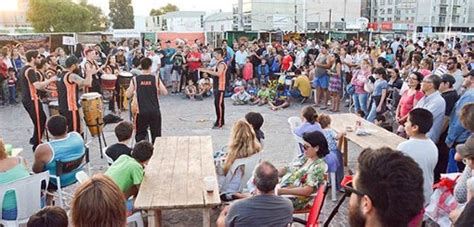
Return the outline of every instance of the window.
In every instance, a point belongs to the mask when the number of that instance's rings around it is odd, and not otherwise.
[[[387,10],[387,14],[392,14],[393,12],[392,13],[392,8],[390,8]]]
[[[442,23],[444,23],[446,21],[446,17],[444,16],[440,16],[439,18],[439,22]]]
[[[384,5],[385,4],[385,0],[380,0],[380,5]]]
[[[447,8],[445,7],[440,7],[440,14],[445,15],[447,14]]]
[[[391,5],[393,4],[393,0],[388,0],[388,3],[386,4]]]
[[[393,18],[389,17],[388,16],[387,21],[392,21],[392,19]]]
[[[383,23],[384,19],[383,16],[382,18],[381,16],[380,21],[382,21]]]

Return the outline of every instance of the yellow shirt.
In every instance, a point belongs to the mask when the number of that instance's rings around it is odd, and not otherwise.
[[[311,86],[310,81],[308,77],[304,75],[300,75],[295,79],[294,88],[297,88],[300,92],[303,97],[310,97],[311,93]]]

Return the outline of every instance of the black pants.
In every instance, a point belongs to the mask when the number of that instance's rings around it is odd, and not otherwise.
[[[442,133],[436,145],[438,149],[438,161],[435,167],[434,172],[434,183],[437,183],[440,179],[440,174],[448,172],[447,171],[447,169],[449,157],[449,147],[445,144],[445,140],[447,135],[447,130],[443,133]]]
[[[153,113],[141,113],[137,114],[135,121],[136,126],[135,124],[136,132],[135,139],[137,143],[143,140],[147,140],[147,129],[150,128],[152,139],[152,143],[154,143],[156,137],[161,137],[161,128],[162,120],[160,111],[157,112]]]
[[[224,91],[214,91],[214,103],[216,115],[216,121],[214,124],[214,126],[221,127],[223,126],[225,122],[224,119],[224,113],[225,109],[224,100]]]
[[[75,131],[76,132],[80,134],[81,134],[81,123],[80,118],[79,111],[60,111],[60,114],[65,117],[67,121],[68,131],[69,132]]]
[[[42,106],[41,102],[39,100],[35,101],[31,101],[23,102],[23,105],[25,109],[28,113],[33,123],[34,128],[32,137],[30,138],[30,142],[33,146],[33,151],[35,150],[37,146],[41,143],[42,137],[44,133],[46,120],[47,118]]]

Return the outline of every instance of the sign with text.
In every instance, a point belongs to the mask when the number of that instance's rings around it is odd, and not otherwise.
[[[73,46],[77,44],[76,43],[75,37],[65,36],[63,36],[62,39],[62,44],[65,45]]]
[[[116,38],[140,38],[140,34],[141,35],[139,31],[132,29],[116,29],[114,30],[113,31],[113,37]]]

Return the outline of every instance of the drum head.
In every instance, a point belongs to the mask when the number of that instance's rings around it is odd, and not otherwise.
[[[90,100],[94,99],[101,98],[101,95],[99,93],[95,92],[90,92],[92,93],[86,93],[81,96],[81,99],[86,100]]]
[[[114,75],[112,74],[103,74],[101,77],[102,80],[115,80],[118,78]]]
[[[123,77],[133,77],[133,74],[129,72],[121,72],[119,75]]]

